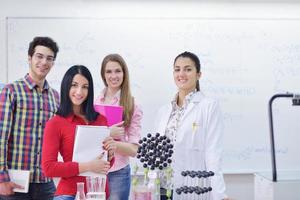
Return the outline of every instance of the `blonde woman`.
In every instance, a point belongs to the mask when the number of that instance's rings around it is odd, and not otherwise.
[[[110,193],[110,200],[128,200],[130,191],[130,172],[129,157],[135,157],[138,147],[138,142],[140,138],[141,127],[142,111],[131,94],[129,80],[129,74],[127,65],[123,58],[117,54],[109,54],[103,59],[101,67],[101,75],[104,85],[106,86],[101,92],[95,103],[123,106],[123,122],[112,126],[111,129],[111,136],[116,140],[115,161],[113,167],[109,170],[108,177]]]

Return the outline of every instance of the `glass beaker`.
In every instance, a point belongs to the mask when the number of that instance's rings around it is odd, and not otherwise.
[[[90,199],[105,200],[106,198],[105,188],[106,184],[106,176],[93,177],[89,176],[87,178],[86,176],[87,192],[87,196],[86,194],[87,199]]]
[[[145,186],[139,186],[135,187],[135,188],[132,193],[132,200],[151,200],[151,191]]]
[[[78,182],[77,185],[77,190],[75,198],[75,200],[86,200],[86,199],[84,191],[84,182]]]

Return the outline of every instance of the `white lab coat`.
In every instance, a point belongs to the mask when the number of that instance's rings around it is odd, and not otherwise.
[[[182,117],[176,133],[176,141],[174,145],[174,153],[172,157],[173,162],[172,166],[174,171],[174,189],[183,185],[184,178],[181,175],[181,171],[190,170],[200,170],[212,171],[216,173],[211,180],[211,185],[213,189],[209,199],[214,200],[220,200],[226,197],[225,192],[225,185],[221,169],[222,139],[223,127],[222,118],[219,107],[216,101],[206,97],[200,92],[196,92],[193,97]],[[171,102],[161,108],[158,113],[156,131],[161,134],[165,134],[165,130],[171,113],[172,107]],[[174,200],[180,199],[174,190],[173,195]]]

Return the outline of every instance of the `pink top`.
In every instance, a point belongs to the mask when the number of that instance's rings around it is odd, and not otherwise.
[[[134,109],[133,114],[130,125],[126,128],[125,129],[125,139],[124,136],[121,140],[122,142],[126,142],[130,143],[137,144],[140,139],[141,131],[141,121],[143,114],[143,113],[139,106],[135,103],[134,104]],[[121,154],[117,153],[115,153],[115,157],[114,165],[110,168],[109,172],[111,172],[119,170],[123,168],[129,164],[129,156],[125,156]],[[106,92],[106,87],[105,89],[101,91],[100,95],[98,96],[94,102],[96,104],[104,104],[104,96]],[[110,105],[119,105],[121,91],[119,90],[114,97],[113,103]]]

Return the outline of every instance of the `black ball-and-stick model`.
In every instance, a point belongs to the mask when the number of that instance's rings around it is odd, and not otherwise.
[[[214,172],[210,171],[192,171],[187,170],[181,172],[181,176],[183,177],[184,181],[183,180],[184,184],[180,187],[176,188],[175,192],[179,195],[183,197],[183,199],[190,198],[202,200],[205,199],[210,199],[210,192],[211,192],[213,188],[211,186],[211,177],[214,176]]]
[[[147,136],[139,140],[139,145],[140,145],[137,152],[137,157],[143,165],[144,168],[150,168],[148,169],[153,170],[157,169],[162,170],[168,167],[172,162],[172,156],[174,152],[173,149],[173,144],[171,144],[171,141],[167,136],[158,134],[157,132],[155,135],[148,133]]]

